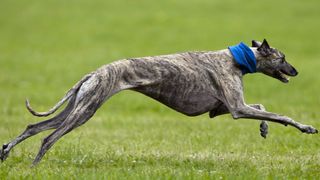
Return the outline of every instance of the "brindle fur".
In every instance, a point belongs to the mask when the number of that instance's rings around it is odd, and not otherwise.
[[[39,113],[32,110],[28,101],[26,103],[28,109],[34,116],[47,116],[55,112],[64,102],[68,101],[68,104],[64,110],[51,119],[34,124],[28,125],[25,131],[19,136],[10,142],[4,145],[0,153],[0,159],[5,160],[13,147],[29,137],[46,130],[55,129],[52,133],[43,140],[40,150],[33,163],[33,165],[37,164],[54,143],[64,135],[83,124],[91,118],[99,107],[110,97],[121,90],[130,89],[144,94],[160,102],[177,111],[189,116],[196,116],[208,112],[211,118],[223,114],[230,113],[234,119],[243,118],[258,119],[263,120],[260,125],[261,135],[266,138],[268,127],[266,121],[270,121],[293,126],[305,133],[317,133],[317,130],[311,126],[301,124],[288,117],[265,111],[264,107],[259,104],[247,105],[244,100],[242,81],[242,73],[228,49],[217,51],[190,52],[168,55],[120,60],[104,66],[87,75],[75,85],[57,105],[47,112]],[[298,74],[292,66],[285,62],[283,54],[276,50],[269,47],[266,41],[262,43],[253,40],[253,51],[257,60],[257,70],[285,82],[286,81],[282,73],[293,76]]]

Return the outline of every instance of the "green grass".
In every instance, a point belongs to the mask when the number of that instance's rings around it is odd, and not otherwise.
[[[286,53],[287,58],[301,73],[288,84],[283,84],[271,78],[257,74],[244,77],[246,103],[263,103],[268,110],[287,115],[300,122],[320,128],[319,115],[320,98],[319,93],[320,76],[316,74],[320,69],[319,38],[320,2],[315,0],[304,1],[280,0],[261,1],[218,0],[166,0],[156,1],[140,0],[136,1],[128,0],[107,1],[103,0],[48,0],[44,1],[26,0],[1,0],[0,6],[0,142],[4,143],[13,138],[23,131],[27,124],[43,120],[34,118],[25,110],[24,99],[28,97],[36,109],[42,111],[46,110],[58,101],[70,87],[84,75],[102,65],[122,58],[164,54],[193,50],[213,50],[225,48],[241,41],[248,43],[253,39],[261,40],[267,38],[270,44]],[[88,123],[62,138],[46,155],[37,168],[30,168],[31,163],[37,152],[41,141],[49,132],[45,132],[27,140],[16,147],[11,153],[6,162],[0,164],[0,179],[24,178],[33,179],[159,179],[261,179],[320,179],[320,136],[302,134],[293,128],[274,124],[270,124],[270,133],[266,141],[259,136],[259,122],[252,120],[241,120],[235,121],[228,115],[209,120],[208,114],[191,118],[180,114],[140,94],[129,91],[125,91],[110,98]]]

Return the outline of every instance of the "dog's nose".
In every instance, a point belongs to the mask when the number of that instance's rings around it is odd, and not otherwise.
[[[298,71],[294,68],[292,67],[291,71],[290,69],[290,73],[293,77],[294,76],[298,75]]]

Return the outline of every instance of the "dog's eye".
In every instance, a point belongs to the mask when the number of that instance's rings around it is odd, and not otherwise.
[[[284,58],[276,58],[271,60],[273,64],[274,63],[280,63],[278,62],[283,63],[285,62]]]
[[[285,63],[285,57],[281,57],[280,60],[281,63]]]

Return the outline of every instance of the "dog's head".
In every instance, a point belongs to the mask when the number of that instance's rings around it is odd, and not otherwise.
[[[286,62],[284,54],[278,50],[269,46],[268,42],[264,39],[262,43],[258,41],[253,40],[252,43],[252,47],[256,47],[257,49],[258,56],[256,57],[257,61],[257,71],[261,72],[267,75],[277,79],[285,83],[289,82],[289,78],[286,77],[289,76],[296,76],[298,73],[294,67],[287,62]]]

